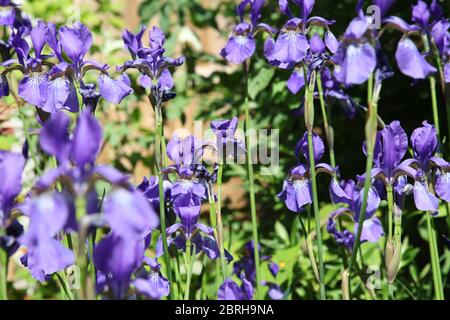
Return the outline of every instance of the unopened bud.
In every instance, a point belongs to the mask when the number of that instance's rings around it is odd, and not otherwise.
[[[395,279],[400,266],[401,258],[401,242],[400,238],[396,238],[394,241],[388,240],[385,251],[385,255],[386,261],[385,261],[387,273],[387,279],[389,283],[393,283]]]
[[[343,300],[350,300],[349,287],[349,274],[348,270],[344,270],[342,273],[341,278],[342,276],[341,288],[342,292]]]
[[[320,282],[320,279],[317,265],[314,254],[312,243],[310,235],[308,235],[306,239],[306,243],[310,262],[313,269],[313,271],[318,282]]]

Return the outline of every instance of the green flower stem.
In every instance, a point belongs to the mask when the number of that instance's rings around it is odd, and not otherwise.
[[[435,297],[436,300],[444,300],[444,294],[442,284],[442,277],[439,259],[439,255],[436,238],[436,232],[433,220],[430,213],[426,211],[427,227],[428,234],[429,240],[429,245],[431,260]]]
[[[56,275],[61,287],[63,292],[65,296],[68,300],[74,300],[74,297],[70,289],[65,276],[64,272],[57,272]]]
[[[189,238],[186,242],[186,259],[185,264],[187,273],[184,300],[189,300],[190,296],[190,289],[192,274],[193,269],[193,265],[195,258],[196,251],[195,244],[192,251],[192,244]]]
[[[218,191],[217,192],[217,206],[216,215],[217,229],[218,237],[217,239],[219,247],[222,272],[223,280],[227,279],[227,272],[225,255],[224,242],[224,235],[222,217],[221,211],[222,201],[222,186],[223,166],[224,166],[221,160],[218,165],[217,182]]]
[[[447,123],[447,130],[448,128],[447,137],[448,142],[450,146],[450,144],[450,99],[447,99],[446,94],[446,85],[443,66],[441,58],[437,47],[435,42],[432,38],[431,41],[431,46],[434,57],[435,58],[439,73],[442,92],[445,102],[446,107]],[[437,109],[437,105],[432,107]],[[449,145],[448,153],[449,151],[450,153],[450,147]]]
[[[323,86],[321,77],[320,73],[321,72],[317,73],[317,84],[319,93],[319,97],[321,108],[322,115],[324,123],[326,137],[329,151],[330,163],[333,168],[337,167],[336,166],[336,163],[334,149],[334,133],[333,128],[330,123],[328,118],[326,104],[325,105]]]
[[[305,122],[307,130],[310,175],[313,198],[313,202],[312,204],[314,212],[316,230],[317,248],[318,253],[319,275],[320,299],[322,300],[326,299],[324,279],[324,272],[323,249],[319,207],[317,188],[315,162],[314,154],[313,135],[314,111],[314,99],[313,95],[316,75],[316,73],[312,72],[309,85],[305,85]],[[306,72],[306,67],[303,68],[305,79],[308,79]]]
[[[8,263],[9,261],[7,253],[3,250],[0,249],[0,300],[8,300],[7,291],[7,283]]]
[[[368,104],[369,108],[368,113],[368,118],[365,129],[367,154],[364,186],[363,199],[359,214],[358,227],[353,248],[348,270],[350,277],[352,273],[357,259],[357,254],[359,249],[363,223],[365,220],[367,203],[369,191],[371,184],[371,173],[373,166],[374,148],[377,130],[378,110],[378,98],[381,87],[373,89],[373,74],[369,77],[368,88]]]
[[[244,109],[245,107],[245,137],[247,150],[246,155],[247,168],[249,188],[250,206],[251,213],[252,229],[256,275],[256,293],[255,297],[257,300],[262,298],[261,287],[260,256],[259,258],[259,245],[257,225],[256,206],[253,168],[252,159],[252,140],[251,142],[249,131],[252,127],[249,111],[249,94],[248,90],[249,74],[249,64],[244,62],[245,92]]]
[[[79,269],[80,275],[80,284],[79,297],[81,300],[85,300],[89,299],[89,291],[88,287],[90,283],[88,277],[88,264],[86,251],[85,249],[86,239],[88,227],[81,225],[80,230],[78,236],[78,243],[76,259],[76,263]],[[77,221],[81,221],[86,215],[86,198],[82,195],[77,197],[75,202],[76,210],[76,215]]]
[[[161,142],[164,138],[163,133],[163,125],[161,105],[160,103],[152,103],[154,107],[155,115],[156,128],[155,147],[155,154],[157,175],[158,179],[159,201],[159,206],[160,222],[165,264],[166,271],[165,273],[168,277],[170,288],[170,298],[173,298],[173,293],[172,272],[170,264],[170,259],[167,238],[166,230],[165,207],[163,180],[164,179],[162,171],[162,167],[164,163],[162,155],[163,147],[166,144]]]
[[[29,151],[29,153],[31,157],[35,166],[37,175],[40,176],[42,175],[42,171],[40,167],[39,163],[36,157],[37,151],[35,150],[35,146],[33,143],[29,130],[30,129],[28,120],[26,115],[24,111],[24,106],[20,105],[18,106],[19,110],[19,116],[23,125],[23,129],[25,134],[25,138],[28,145]]]
[[[387,192],[388,212],[388,240],[392,240],[393,232],[393,207],[394,203],[393,194],[393,188],[391,184],[389,184],[386,188]]]
[[[440,140],[440,132],[439,117],[437,101],[436,86],[436,80],[434,76],[430,74],[429,78],[430,92],[431,96],[432,108],[433,116],[433,120],[436,130],[439,142]],[[423,35],[424,48],[426,52],[430,52],[430,45],[429,40],[427,35]]]

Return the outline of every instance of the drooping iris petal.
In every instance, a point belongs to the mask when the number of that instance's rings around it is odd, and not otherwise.
[[[106,75],[101,75],[98,79],[98,83],[101,96],[108,101],[114,104],[118,104],[127,96],[133,92],[133,89],[123,81],[113,79]]]
[[[45,103],[42,108],[45,111],[49,113],[54,113],[58,110],[63,108],[65,105],[70,93],[70,82],[67,78],[63,77],[58,77],[48,83],[47,93],[47,97]]]
[[[13,26],[14,23],[16,18],[16,11],[15,7],[11,6],[10,7],[0,8],[0,25],[3,26]]]
[[[382,22],[388,27],[396,29],[406,34],[406,33],[415,31],[419,30],[418,26],[416,25],[411,25],[402,19],[396,16],[391,16],[384,18]]]
[[[377,63],[375,50],[370,44],[367,43],[359,45],[350,44],[345,50],[344,60],[341,65],[336,68],[335,75],[336,79],[340,82],[348,85],[357,84],[361,84],[368,80],[369,76],[374,72]]]
[[[450,202],[450,175],[449,171],[444,173],[438,174],[434,188],[435,188],[436,193],[439,197],[447,202]]]
[[[167,69],[166,69],[162,71],[158,79],[158,84],[162,90],[171,90],[174,86],[175,84],[172,76],[169,70]]]
[[[20,153],[0,152],[0,177],[1,175],[0,184],[0,211],[3,211],[0,215],[0,227],[3,223],[4,214],[7,218],[10,210],[11,210],[14,200],[19,194],[22,188],[22,177],[23,169],[25,165],[25,159]]]
[[[305,83],[304,79],[304,75],[302,71],[294,70],[291,75],[287,82],[287,86],[291,93],[296,94],[303,88]]]
[[[37,280],[41,282],[45,282],[48,276],[56,272],[63,270],[74,262],[75,259],[72,251],[64,247],[58,240],[50,238],[40,241],[39,245],[35,246],[29,248],[26,258],[26,267],[31,271],[31,275]]]
[[[112,233],[100,241],[94,248],[94,261],[96,269],[107,275],[107,281],[111,287],[117,298],[120,298],[129,285],[131,280],[131,276],[134,271],[141,266],[144,256],[145,249],[144,244],[144,240],[137,241],[120,237]]]
[[[422,183],[420,181],[416,181],[414,185],[414,199],[415,205],[418,210],[425,211],[437,211],[438,207],[439,199],[428,191],[427,187]]]
[[[433,66],[429,64],[421,54],[411,39],[406,37],[399,41],[396,53],[396,59],[398,66],[402,73],[414,79],[425,79],[431,74],[437,71]]]
[[[70,145],[69,134],[68,130],[70,123],[70,118],[63,112],[57,112],[46,122],[40,132],[40,136],[39,141],[41,148],[46,152],[50,154],[55,156],[60,163],[64,163],[68,159],[70,150]]]
[[[291,211],[295,212],[299,212],[303,210],[302,207],[308,204],[312,203],[311,192],[311,185],[309,180],[305,178],[304,179],[298,178],[295,180],[289,181],[285,181],[283,187],[282,192],[278,196],[286,205]]]
[[[434,24],[431,31],[432,36],[437,48],[441,54],[445,54],[445,49],[446,51],[447,47],[449,41],[448,30],[450,27],[450,22],[445,20],[441,20]]]
[[[158,273],[156,272],[151,272],[146,279],[142,278],[137,278],[133,283],[138,292],[149,298],[154,300],[158,300],[168,295],[170,291],[169,281]]]
[[[131,192],[123,189],[119,189],[112,192],[105,201],[104,206],[105,217],[115,234],[123,238],[134,240],[143,239],[150,231],[158,226],[159,220],[153,209],[141,192]]]
[[[221,52],[221,55],[227,60],[232,63],[236,64],[240,64],[253,55],[254,51],[255,51],[256,45],[255,41],[253,37],[249,35],[236,35],[230,37],[226,45]]]
[[[445,63],[444,70],[444,78],[446,83],[450,83],[450,62],[446,64]]]
[[[229,278],[227,278],[224,282],[219,288],[218,293],[218,300],[249,300],[253,297],[252,296],[248,296],[249,292],[244,288],[239,287],[239,285],[235,282]]]
[[[376,242],[378,241],[380,237],[384,235],[384,233],[382,225],[380,221],[377,217],[373,217],[369,219],[367,219],[363,222],[363,226],[361,236],[361,241]],[[358,223],[355,223],[355,229],[356,231],[358,227]]]
[[[306,38],[295,26],[294,18],[286,23],[285,28],[286,26],[287,30],[281,32],[278,37],[275,43],[274,50],[274,58],[280,62],[288,64],[294,63],[298,63],[303,60],[306,55],[309,46],[308,42]]]
[[[71,60],[76,64],[81,62],[86,54],[88,52],[92,45],[93,38],[92,34],[87,27],[79,22],[76,22],[73,26],[69,27],[65,26],[60,28],[59,32],[61,44],[64,51]]]
[[[91,115],[90,110],[84,110],[78,117],[76,128],[75,127],[72,148],[72,153],[73,159],[79,167],[83,167],[87,164],[92,164],[95,160],[100,147],[102,136],[102,129],[97,119]]]
[[[335,179],[334,178],[331,182],[330,187],[330,193],[333,203],[345,203],[349,205],[351,205],[353,201],[352,194],[353,196],[353,191],[351,195],[349,195],[346,193]]]
[[[40,107],[44,106],[47,95],[48,87],[48,82],[47,75],[43,73],[34,73],[29,76],[25,76],[19,83],[18,90],[19,96],[27,102],[33,105]]]

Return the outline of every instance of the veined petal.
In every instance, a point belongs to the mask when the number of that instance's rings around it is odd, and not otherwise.
[[[19,96],[29,103],[36,106],[40,107],[44,106],[47,95],[48,87],[49,83],[48,82],[47,75],[42,73],[37,73],[29,76],[25,76],[19,83],[18,92],[19,92]]]
[[[240,64],[253,55],[256,47],[255,41],[253,37],[249,35],[232,35],[228,40],[226,46],[222,49],[221,54],[225,59],[232,63],[236,64]]]
[[[361,236],[361,242],[365,241],[372,242],[374,243],[378,241],[380,237],[384,235],[384,233],[382,225],[380,221],[377,217],[373,217],[369,219],[367,219],[363,222],[363,226]],[[358,223],[355,223],[355,229],[356,231],[358,227]]]
[[[119,104],[122,100],[124,98],[133,92],[132,88],[129,87],[124,81],[118,80],[113,79],[106,75],[100,75],[98,79],[98,83],[101,96],[108,101],[115,104]]]
[[[292,30],[288,30],[280,33],[275,43],[274,52],[274,58],[282,63],[297,63],[303,60],[306,55],[309,46],[308,42],[306,38],[300,31]]]

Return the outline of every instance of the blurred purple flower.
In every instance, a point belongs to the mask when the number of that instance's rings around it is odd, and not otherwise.
[[[242,285],[240,286],[235,282],[229,278],[226,279],[223,284],[219,287],[218,292],[218,300],[252,300],[254,291],[253,285],[242,275],[241,276]]]
[[[312,203],[310,175],[309,156],[307,136],[306,132],[296,145],[295,152],[297,159],[300,159],[300,153],[305,158],[308,164],[300,164],[292,169],[290,171],[288,177],[283,184],[283,190],[278,194],[278,198],[284,202],[288,208],[290,210],[297,213],[302,211],[304,206]],[[317,135],[313,133],[313,146],[316,172],[326,172],[331,175],[335,174],[335,169],[327,164],[318,162],[323,156],[325,148],[322,139]]]
[[[235,64],[241,64],[254,54],[256,46],[256,42],[254,38],[257,32],[262,31],[272,34],[276,32],[275,29],[263,23],[259,23],[261,16],[261,10],[266,0],[242,0],[240,4],[237,6],[236,11],[240,21],[234,28],[225,46],[221,51],[220,54],[228,61]],[[245,22],[244,17],[246,6],[250,6],[250,15],[249,13],[250,23]]]

